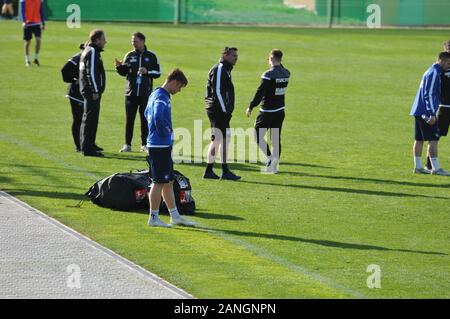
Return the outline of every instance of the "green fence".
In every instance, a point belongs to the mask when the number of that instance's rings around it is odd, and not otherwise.
[[[377,4],[381,9],[381,26],[450,26],[450,0],[120,0],[46,0],[47,12],[48,19],[65,20],[69,15],[67,9],[70,4],[78,4],[81,9],[81,19],[87,21],[137,21],[160,22],[172,22],[176,20],[182,23],[224,23],[257,24],[308,25],[326,26],[330,23],[337,25],[365,25],[370,13],[366,11],[370,4]]]

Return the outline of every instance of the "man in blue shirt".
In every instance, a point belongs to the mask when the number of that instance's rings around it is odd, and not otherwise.
[[[151,176],[152,185],[149,193],[150,213],[148,224],[149,226],[170,227],[174,225],[194,226],[196,224],[181,216],[177,210],[173,188],[173,181],[174,177],[173,172],[172,147],[174,139],[172,124],[170,95],[173,95],[181,91],[189,82],[181,70],[175,68],[168,76],[162,87],[156,88],[150,96],[145,112],[145,116],[148,122],[148,129],[149,133],[147,139],[148,156],[147,159]],[[167,224],[160,220],[159,215],[159,209],[162,195],[170,214],[170,224]]]
[[[415,117],[415,141],[413,146],[415,167],[413,173],[424,174],[449,175],[446,171],[440,168],[438,160],[438,143],[440,136],[436,118],[436,113],[440,103],[441,78],[441,73],[450,67],[450,53],[446,52],[441,52],[438,57],[438,61],[429,68],[424,74],[414,102],[410,114]],[[424,141],[428,141],[428,153],[431,159],[432,170],[430,171],[422,167],[422,153]]]

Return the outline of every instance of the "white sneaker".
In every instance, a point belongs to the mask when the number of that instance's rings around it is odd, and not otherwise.
[[[31,64],[28,60],[25,64],[26,67],[30,67],[31,65]]]
[[[416,174],[430,174],[433,173],[429,170],[425,168],[414,168],[413,173]]]
[[[172,226],[170,225],[165,223],[161,220],[158,218],[151,218],[148,223],[149,226],[156,227],[162,227],[169,228]]]
[[[147,154],[148,150],[148,149],[146,145],[142,145],[140,149],[141,152],[146,152]]]
[[[171,217],[170,221],[170,225],[174,225],[191,226],[195,226],[196,224],[196,223],[189,220],[181,216],[177,218],[173,218]]]
[[[271,174],[277,174],[278,172],[278,166],[279,160],[275,158],[271,160],[270,163],[266,168],[265,172]]]
[[[129,145],[125,144],[119,151],[120,152],[131,152],[131,145]]]
[[[431,173],[433,175],[448,176],[450,176],[450,173],[441,168],[437,170],[432,170]]]

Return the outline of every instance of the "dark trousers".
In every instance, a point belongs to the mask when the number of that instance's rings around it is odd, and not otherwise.
[[[282,126],[285,116],[284,110],[276,112],[260,112],[256,120],[255,124],[256,138],[257,142],[262,150],[265,151],[265,155],[268,156],[274,155],[279,158],[281,154],[281,132]],[[269,146],[264,138],[266,134],[270,128],[271,143],[273,148],[272,153]]]
[[[444,107],[440,106],[437,113],[437,117],[439,132],[441,136],[447,136],[449,130],[450,122],[450,107]]]
[[[95,152],[94,146],[97,132],[99,117],[101,95],[97,100],[93,100],[92,97],[84,98],[84,109],[81,127],[80,132],[80,144],[82,152]]]
[[[147,145],[148,128],[148,124],[144,114],[147,104],[148,100],[148,96],[126,96],[125,101],[126,121],[125,136],[125,140],[127,145],[131,145],[132,140],[133,136],[134,124],[136,116],[137,110],[139,109],[140,120],[141,128],[141,145]]]
[[[72,124],[71,130],[72,128],[72,134],[74,142],[78,151],[81,149],[80,144],[80,131],[84,110],[84,106],[82,102],[77,101],[70,99],[69,99],[71,106],[72,115],[73,119]]]

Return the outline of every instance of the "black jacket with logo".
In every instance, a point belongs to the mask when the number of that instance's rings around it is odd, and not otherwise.
[[[153,79],[159,78],[161,75],[161,69],[156,55],[152,51],[148,51],[146,47],[143,52],[141,52],[134,50],[127,53],[124,58],[121,66],[116,67],[116,71],[122,76],[126,76],[127,81],[125,91],[125,96],[148,96],[151,94],[153,87]],[[138,72],[141,67],[145,67],[149,73],[140,76],[138,80]]]
[[[231,72],[233,68],[232,64],[222,59],[221,59],[219,63],[215,65],[210,69],[206,86],[207,90],[205,99],[206,105],[206,109],[211,112],[218,114],[226,114],[231,115],[234,109],[235,99],[234,87],[232,81]]]
[[[105,89],[106,80],[104,66],[101,57],[101,53],[102,49],[99,49],[94,43],[90,43],[84,50],[81,55],[80,60],[80,78],[80,93],[85,97],[91,98],[93,94],[102,94]]]
[[[255,94],[254,99],[250,102],[249,108],[252,109],[257,106],[261,103],[261,107],[262,111],[273,111],[281,109],[285,107],[285,92],[287,88],[290,76],[290,72],[281,65],[275,66],[263,73],[261,77],[261,82]]]
[[[61,70],[62,75],[64,82],[69,83],[68,87],[68,91],[66,96],[70,99],[80,102],[83,102],[83,98],[80,93],[79,80],[79,67],[80,59],[82,52],[80,52],[70,58]]]

